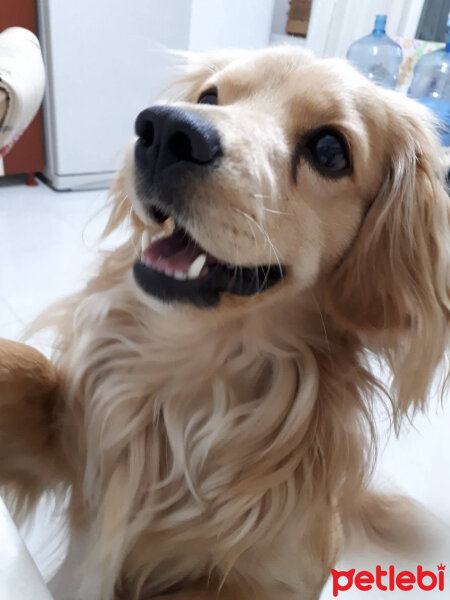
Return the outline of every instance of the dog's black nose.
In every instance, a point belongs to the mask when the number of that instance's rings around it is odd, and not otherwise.
[[[152,184],[158,181],[162,174],[169,175],[169,170],[177,164],[176,174],[180,175],[195,165],[206,166],[211,165],[221,152],[220,139],[218,132],[208,120],[201,115],[177,107],[163,106],[156,106],[142,111],[136,119],[135,130],[139,138],[136,144],[135,154],[138,165],[145,172],[147,180]]]

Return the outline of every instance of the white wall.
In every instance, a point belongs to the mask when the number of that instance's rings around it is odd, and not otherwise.
[[[196,51],[205,51],[218,48],[258,48],[268,44],[270,37],[274,0],[192,0],[192,4],[189,40],[189,49]]]
[[[287,21],[290,3],[290,0],[275,0],[274,4],[272,24],[271,28],[272,34],[276,34],[280,35],[285,34],[285,30]]]
[[[387,34],[392,37],[397,36],[408,38],[414,38],[424,1],[425,0],[313,0],[313,7],[306,45],[319,56],[339,56],[344,57],[349,46],[352,42],[372,31],[376,14],[386,14],[388,18],[387,23]]]

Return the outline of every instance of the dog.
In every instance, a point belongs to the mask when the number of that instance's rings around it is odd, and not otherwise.
[[[105,236],[126,222],[130,236],[123,245],[102,255],[98,271],[85,288],[52,308],[38,325],[56,327],[57,348],[51,362],[28,346],[5,341],[0,346],[0,481],[14,496],[16,510],[28,511],[44,491],[71,492],[67,510],[70,532],[69,555],[51,587],[57,600],[143,600],[159,597],[168,599],[317,600],[340,551],[347,518],[384,509],[367,489],[376,448],[374,404],[380,398],[396,426],[426,406],[427,394],[448,349],[450,301],[449,286],[450,205],[441,173],[441,150],[430,113],[418,103],[374,85],[341,59],[318,59],[301,49],[287,46],[253,51],[217,52],[192,58],[167,100],[142,111],[136,119],[136,136],[111,192],[112,207]],[[369,356],[380,359],[393,376],[390,389],[370,369]]]

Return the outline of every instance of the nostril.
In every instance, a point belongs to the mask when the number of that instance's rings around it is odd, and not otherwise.
[[[135,158],[137,167],[140,173],[144,175],[151,185],[158,183],[164,172],[177,165],[177,175],[194,170],[201,166],[206,167],[210,166],[222,156],[221,141],[218,131],[207,119],[200,115],[177,107],[165,106],[157,106],[143,110],[137,117],[135,123],[135,131],[137,138],[135,145]],[[156,219],[164,219],[164,215],[156,215]]]
[[[151,121],[147,120],[143,125],[139,135],[143,145],[150,147],[153,144],[155,135],[155,129],[153,124]]]
[[[192,160],[192,145],[189,136],[182,132],[175,132],[170,138],[168,144],[168,148],[174,157],[179,161],[188,161]]]

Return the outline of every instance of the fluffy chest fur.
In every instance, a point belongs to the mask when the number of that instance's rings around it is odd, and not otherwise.
[[[75,312],[73,337],[61,363],[66,376],[66,404],[62,409],[66,426],[65,453],[84,458],[74,462],[75,480],[71,509],[74,529],[85,532],[85,559],[82,570],[86,586],[92,593],[92,572],[101,572],[98,596],[110,594],[116,581],[121,581],[125,590],[159,592],[188,580],[209,576],[240,578],[256,550],[259,557],[263,556],[265,546],[285,537],[294,525],[296,544],[311,537],[311,522],[316,510],[331,517],[331,495],[338,486],[336,471],[330,479],[323,469],[327,420],[319,421],[322,403],[348,387],[347,395],[356,391],[341,374],[320,390],[320,363],[315,352],[294,332],[277,338],[269,321],[257,319],[258,326],[248,317],[217,326],[207,320],[186,320],[152,310],[137,301],[126,285],[88,296]],[[360,455],[359,439],[350,427],[340,443],[350,443]],[[330,546],[328,525],[316,544]],[[290,574],[301,571],[300,547],[297,570],[286,569]],[[284,580],[282,572],[270,573],[270,578]],[[293,543],[285,540],[284,549]]]

